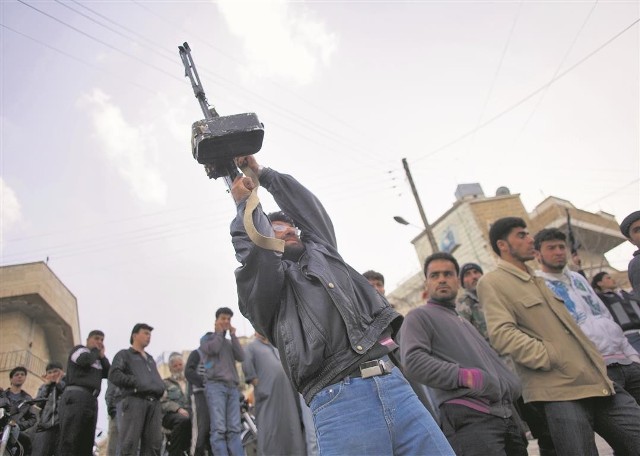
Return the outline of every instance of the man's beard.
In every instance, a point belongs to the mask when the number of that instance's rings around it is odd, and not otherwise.
[[[509,252],[512,257],[519,261],[524,262],[532,260],[536,257],[532,255],[530,256],[522,256],[517,253],[511,246],[509,243]]]
[[[285,246],[283,255],[283,259],[293,261],[298,261],[302,254],[304,253],[305,249],[304,245],[300,242],[294,244],[285,244]]]
[[[555,265],[548,263],[540,256],[540,262],[550,270],[553,272],[557,273],[562,272],[567,263],[566,261],[562,263],[559,265]]]

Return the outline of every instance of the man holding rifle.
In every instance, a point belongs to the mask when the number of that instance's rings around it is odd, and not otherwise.
[[[234,180],[231,191],[237,206],[237,215],[231,225],[232,242],[241,265],[236,271],[240,310],[260,333],[265,335],[277,348],[286,373],[312,410],[320,454],[411,454],[452,455],[453,451],[440,430],[413,392],[393,360],[397,346],[393,339],[403,319],[362,275],[346,264],[338,252],[332,222],[319,199],[292,177],[260,166],[252,156],[236,158],[237,166],[250,168],[283,211],[266,215],[259,205],[253,214],[253,223],[258,232],[285,241],[284,254],[259,247],[249,239],[243,220],[247,199],[256,184],[251,178],[240,176]]]

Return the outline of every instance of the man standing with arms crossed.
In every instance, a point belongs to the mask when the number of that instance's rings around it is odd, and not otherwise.
[[[231,192],[237,204],[238,214],[231,226],[232,241],[241,266],[235,271],[240,309],[257,331],[266,336],[278,350],[287,375],[312,410],[320,455],[369,454],[407,454],[452,455],[452,450],[442,433],[411,389],[398,368],[390,361],[389,353],[398,347],[392,339],[403,319],[364,277],[347,264],[339,254],[332,222],[321,203],[312,193],[292,177],[258,165],[253,156],[236,159],[239,166],[250,168],[273,197],[282,211],[267,216],[259,205],[251,216],[258,233],[284,241],[284,254],[258,247],[251,241],[243,221],[247,200],[255,184],[250,178],[240,176],[234,181]]]
[[[224,456],[228,454],[235,456],[242,456],[244,452],[242,444],[239,393],[238,389],[239,379],[235,361],[243,362],[244,352],[236,335],[236,328],[231,325],[233,311],[225,306],[216,310],[215,332],[205,334],[201,339],[200,351],[205,355],[205,390],[210,416],[210,438],[212,451],[217,456]],[[228,332],[229,339],[225,338]]]
[[[547,287],[543,279],[536,276],[525,263],[534,259],[534,241],[521,218],[507,217],[495,221],[489,231],[490,242],[494,251],[500,258],[497,269],[485,275],[478,284],[478,295],[484,306],[491,345],[500,353],[512,357],[523,386],[524,402],[534,402],[545,414],[557,455],[597,455],[594,430],[614,448],[616,454],[640,454],[640,410],[634,400],[608,379],[604,362],[599,352],[575,322],[563,304]]]
[[[69,357],[66,374],[66,385],[59,404],[60,433],[59,452],[60,456],[91,456],[93,448],[98,410],[97,398],[100,392],[103,378],[107,378],[110,368],[109,362],[105,355],[104,334],[101,330],[93,330],[89,333],[85,346],[79,345],[73,348]]]

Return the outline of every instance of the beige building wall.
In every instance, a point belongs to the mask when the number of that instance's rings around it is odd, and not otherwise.
[[[76,298],[71,293],[44,262],[0,267],[0,386],[5,387],[9,385],[8,371],[20,364],[28,369],[27,379],[24,389],[31,394],[35,394],[42,381],[47,363],[54,360],[65,364],[70,350],[80,339],[80,332]]]
[[[578,250],[583,268],[589,277],[604,269],[615,277],[623,288],[628,286],[626,275],[610,266],[603,254],[625,241],[613,216],[603,212],[593,213],[575,208],[569,201],[554,197],[545,198],[529,215],[518,194],[512,195],[508,194],[494,197],[475,195],[456,201],[451,208],[430,225],[439,249],[453,254],[461,265],[467,262],[477,262],[486,273],[494,269],[498,259],[491,248],[489,240],[489,230],[492,223],[499,218],[510,216],[520,217],[526,222],[530,232],[534,234],[545,227],[555,227],[567,232],[567,209],[571,216],[574,235],[583,246]],[[420,270],[387,295],[390,302],[403,314],[423,303],[424,275]],[[424,231],[412,241],[421,266],[432,250],[427,237]],[[537,268],[537,263],[533,260],[530,265]]]

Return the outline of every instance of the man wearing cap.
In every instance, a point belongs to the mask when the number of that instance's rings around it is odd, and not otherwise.
[[[87,337],[86,345],[79,345],[73,348],[69,356],[67,367],[66,385],[59,404],[60,435],[59,450],[59,455],[91,455],[94,442],[98,410],[97,398],[100,392],[102,379],[108,377],[110,366],[109,362],[105,355],[104,334],[101,330],[92,330]]]
[[[461,284],[464,289],[464,293],[459,299],[456,305],[456,310],[458,314],[470,322],[488,342],[488,337],[486,323],[483,310],[478,298],[476,289],[479,280],[483,274],[482,268],[477,263],[464,263],[460,269],[460,280]]]
[[[55,454],[58,445],[60,433],[59,412],[58,414],[59,403],[59,399],[63,392],[66,383],[64,378],[64,374],[61,363],[53,361],[47,364],[44,378],[45,382],[40,387],[37,392],[36,399],[46,399],[46,403],[40,407],[42,407],[34,436],[33,449],[33,454],[40,456],[51,456]]]
[[[152,327],[144,323],[137,323],[132,330],[130,340],[131,347],[120,351],[115,355],[108,379],[121,390],[121,398],[116,405],[117,413],[120,456],[134,456],[138,454],[138,448],[141,455],[160,455],[162,443],[162,412],[160,402],[165,390],[165,386],[152,356],[144,350],[150,343]]]
[[[640,297],[640,211],[635,211],[627,216],[620,225],[621,233],[634,245],[639,249],[634,252],[633,257],[628,266],[628,276],[636,297]]]
[[[443,434],[392,361],[397,346],[394,339],[403,317],[391,307],[386,299],[371,286],[367,279],[347,264],[339,254],[332,222],[318,198],[292,177],[258,165],[254,157],[237,158],[237,165],[251,169],[282,211],[267,216],[258,205],[251,218],[258,233],[284,241],[284,254],[256,246],[249,236],[243,220],[249,196],[255,185],[251,178],[239,176],[233,183],[231,192],[237,204],[237,215],[231,226],[232,241],[241,266],[235,271],[240,309],[258,332],[266,336],[279,352],[281,361],[290,380],[312,410],[320,454],[454,454]]]

